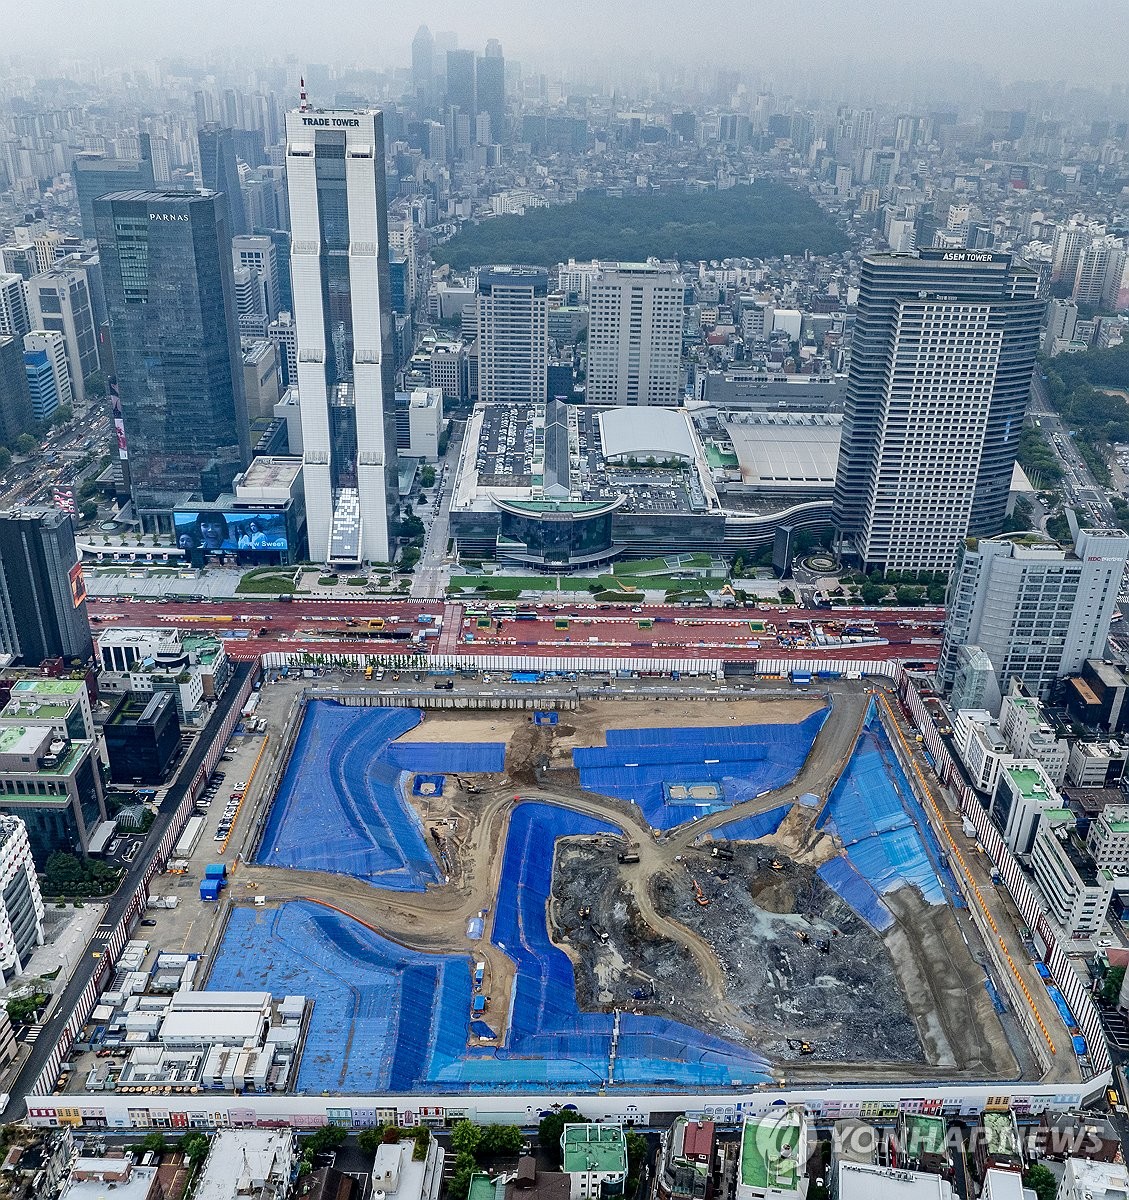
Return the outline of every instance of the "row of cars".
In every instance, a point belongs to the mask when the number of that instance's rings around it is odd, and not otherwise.
[[[214,835],[214,840],[218,842],[225,841],[233,825],[243,798],[246,785],[244,781],[239,781],[230,793],[229,798]],[[226,779],[225,772],[217,771],[212,777],[207,787],[195,804],[196,809],[202,813],[207,813]]]

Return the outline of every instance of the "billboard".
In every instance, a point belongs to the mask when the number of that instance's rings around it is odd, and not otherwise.
[[[76,609],[87,599],[87,595],[81,563],[75,563],[69,571],[69,578],[73,604]]]
[[[236,512],[204,511],[174,511],[174,528],[178,545],[185,550],[223,551],[235,553],[260,551],[286,553],[289,547],[285,512],[258,512],[245,510]]]
[[[110,380],[108,387],[110,408],[118,446],[118,453],[120,461],[126,461],[128,457],[127,443],[120,396],[116,380]]]

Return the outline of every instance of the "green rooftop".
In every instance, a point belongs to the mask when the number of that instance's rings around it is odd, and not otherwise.
[[[1015,1124],[1010,1112],[986,1111],[982,1117],[982,1126],[984,1130],[987,1150],[989,1154],[997,1156],[1013,1155],[1020,1158],[1020,1149],[1016,1135]]]
[[[84,680],[78,680],[45,678],[43,679],[26,679],[16,682],[12,689],[13,693],[29,693],[42,696],[73,696],[87,687]]]
[[[1046,795],[1047,793],[1045,781],[1039,772],[1031,768],[1011,767],[1005,767],[1006,772],[1022,796],[1026,798],[1033,798],[1037,795]]]
[[[945,1121],[939,1117],[917,1114],[910,1114],[905,1117],[906,1145],[903,1149],[908,1156],[919,1160],[926,1155],[943,1156],[947,1153]]]
[[[795,1108],[782,1108],[758,1118],[747,1118],[743,1129],[740,1159],[741,1185],[762,1190],[773,1188],[793,1190],[797,1187],[804,1153],[801,1113]]]
[[[565,1125],[562,1136],[563,1170],[567,1173],[597,1172],[610,1175],[620,1174],[625,1176],[627,1171],[627,1159],[626,1140],[623,1130],[617,1125],[587,1124]]]
[[[3,710],[0,715],[6,718],[20,718],[65,719],[71,710],[71,705],[53,703],[46,701],[37,702],[34,698],[28,698],[25,693],[25,698],[14,697]]]
[[[1043,816],[1050,820],[1073,820],[1075,816],[1072,810],[1066,807],[1061,807],[1045,810]],[[1129,829],[1129,822],[1126,822],[1126,828]]]
[[[475,1172],[471,1177],[468,1194],[468,1200],[495,1200],[497,1193],[496,1181],[486,1174],[481,1172]]]

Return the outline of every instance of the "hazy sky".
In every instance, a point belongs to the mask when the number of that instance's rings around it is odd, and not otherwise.
[[[482,49],[488,37],[499,37],[508,56],[550,68],[556,61],[588,56],[603,62],[621,55],[628,64],[647,57],[745,64],[754,78],[797,66],[810,70],[826,63],[838,76],[853,58],[872,66],[885,58],[893,68],[922,61],[967,62],[1005,80],[1049,79],[1094,85],[1102,90],[1123,80],[1129,41],[1129,3],[1119,0],[735,0],[725,5],[666,0],[426,0],[411,3],[376,0],[65,0],[36,6],[29,21],[25,0],[0,0],[0,29],[19,33],[0,53],[26,50],[81,53],[84,48],[118,60],[172,54],[196,55],[222,48],[257,47],[268,54],[293,53],[312,61],[379,66],[407,63],[411,38],[422,21],[433,30],[456,30],[462,45]]]

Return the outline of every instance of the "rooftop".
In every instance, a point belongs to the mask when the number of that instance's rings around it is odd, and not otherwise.
[[[209,1154],[195,1193],[195,1200],[230,1200],[235,1195],[249,1194],[252,1181],[275,1178],[288,1180],[294,1135],[290,1130],[264,1131],[243,1129],[236,1131],[220,1131],[213,1137]]]
[[[880,1166],[872,1164],[840,1161],[838,1168],[838,1200],[953,1200],[955,1194],[950,1183],[938,1175]]]
[[[29,693],[40,696],[74,696],[86,688],[85,680],[79,679],[24,679],[16,682],[11,692],[25,694]]]
[[[302,468],[302,459],[293,457],[257,456],[251,463],[243,474],[240,481],[243,486],[253,487],[286,486],[292,484]]]
[[[1015,1122],[1011,1112],[987,1111],[982,1114],[981,1122],[984,1133],[986,1149],[990,1155],[1020,1157],[1020,1148],[1017,1136]]]
[[[799,1178],[805,1131],[802,1113],[799,1109],[789,1107],[779,1109],[757,1118],[747,1118],[743,1129],[739,1167],[742,1184],[746,1187],[795,1189]]]
[[[127,1180],[110,1183],[94,1178],[72,1182],[62,1193],[60,1200],[105,1200],[111,1196],[118,1200],[147,1200],[159,1169],[154,1166],[147,1167],[133,1166]],[[106,1167],[112,1169],[120,1168],[121,1160],[106,1159]],[[91,1160],[78,1160],[88,1164]]]
[[[905,1120],[906,1144],[903,1148],[906,1154],[918,1160],[924,1155],[943,1155],[947,1154],[946,1135],[946,1124],[943,1118],[921,1114],[908,1114]]]
[[[619,1125],[587,1124],[565,1125],[562,1136],[563,1170],[570,1174],[591,1171],[607,1174],[626,1174],[627,1168],[626,1136]]]
[[[1015,787],[1024,798],[1033,799],[1048,796],[1045,779],[1040,772],[1032,768],[1024,767],[1009,766],[1004,769]]]

